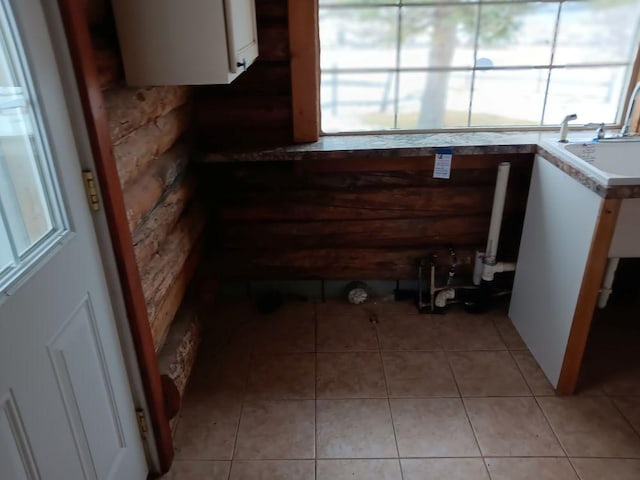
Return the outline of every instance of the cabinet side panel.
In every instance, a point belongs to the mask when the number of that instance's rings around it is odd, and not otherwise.
[[[557,386],[577,302],[597,220],[601,198],[538,155],[534,165],[509,315],[530,350],[553,385]]]

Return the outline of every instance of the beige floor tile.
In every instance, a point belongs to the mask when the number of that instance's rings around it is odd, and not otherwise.
[[[236,460],[233,463],[229,480],[315,480],[315,462],[312,460],[268,460],[250,461]],[[209,480],[204,478],[201,480]]]
[[[255,344],[254,351],[259,352],[280,353],[315,352],[315,323],[313,314],[308,312],[300,315],[288,314],[279,314],[267,315],[263,317],[257,331],[257,338]]]
[[[609,399],[604,397],[539,397],[540,404],[546,416],[569,456],[584,457],[613,457],[640,458],[640,439]]]
[[[250,350],[229,344],[219,350],[217,355],[209,355],[201,346],[187,390],[188,394],[192,396],[201,396],[216,395],[230,397],[244,395],[245,391],[250,359]]]
[[[372,311],[381,315],[387,314],[398,315],[417,315],[417,309],[414,301],[408,300],[399,301],[382,299],[374,299],[370,302],[367,302],[364,306],[368,311]]]
[[[382,352],[383,362],[390,397],[458,397],[459,393],[445,353],[441,352],[407,352]]]
[[[555,391],[539,366],[535,359],[528,350],[523,350],[519,351],[512,351],[511,353],[523,375],[533,394],[537,396],[551,396],[555,395]]]
[[[387,395],[381,359],[379,352],[370,352],[336,353],[317,353],[317,398],[386,398]]]
[[[492,480],[579,480],[573,469],[568,459],[564,458],[515,458],[485,458]]]
[[[466,398],[464,402],[479,443],[484,456],[564,456],[563,451],[546,421],[534,398],[530,397],[506,397],[502,398]]]
[[[402,459],[401,461],[404,480],[489,480],[489,478],[483,460],[480,458],[439,458],[435,459]]]
[[[191,460],[230,460],[232,457],[241,408],[241,402],[239,398],[230,398],[218,395],[211,395],[206,397],[187,397],[180,413],[175,438],[176,458]]]
[[[526,350],[527,347],[517,330],[506,314],[494,317],[494,322],[507,348],[511,350]]]
[[[318,319],[317,346],[317,352],[323,352],[364,351],[378,351],[378,345],[377,337],[374,325],[369,321],[368,317],[361,312],[350,316],[323,316],[319,315]]]
[[[606,395],[623,396],[640,396],[640,365],[629,365],[621,362],[611,369],[607,376],[602,380],[602,389]]]
[[[587,458],[576,459],[571,460],[581,479],[582,480],[636,480],[640,478],[640,460],[622,459],[605,459],[595,458],[591,459]]]
[[[314,413],[315,409],[314,401],[310,400],[290,401],[265,401],[245,402],[243,407],[234,459],[299,459],[314,458],[315,450],[314,432],[315,428]]]
[[[367,316],[369,304],[359,305],[352,304],[346,301],[334,299],[330,299],[325,302],[317,302],[316,307],[317,316],[327,317],[325,316]]]
[[[169,472],[161,477],[159,477],[163,480],[227,480],[228,478],[231,462],[225,461],[187,461],[175,460]]]
[[[255,354],[252,359],[247,388],[247,397],[254,399],[315,399],[315,353],[300,353],[298,354]]]
[[[401,457],[472,457],[480,455],[461,400],[457,398],[438,398],[436,399],[395,399],[391,400],[392,415],[395,428],[399,451]]]
[[[317,400],[317,458],[386,458],[397,457],[397,452],[392,423],[387,400],[369,399],[356,399],[352,400]]]
[[[640,397],[615,397],[614,402],[623,415],[629,422],[639,435],[640,433]]]
[[[377,460],[317,460],[317,473],[316,480],[402,480],[402,476],[398,459],[379,459]]]
[[[479,352],[452,352],[448,354],[449,360],[462,395],[467,396],[523,396],[532,395],[509,351],[481,351]]]
[[[491,350],[505,350],[506,346],[503,341],[491,317],[487,316],[466,314],[458,311],[454,311],[443,316],[440,321],[439,330],[439,334],[440,342],[445,350],[454,351]]]
[[[392,313],[389,311],[384,311],[379,314],[377,327],[381,349],[393,351],[398,350],[416,350],[433,351],[442,349],[438,337],[438,322],[432,315],[419,315],[416,313],[410,314]]]

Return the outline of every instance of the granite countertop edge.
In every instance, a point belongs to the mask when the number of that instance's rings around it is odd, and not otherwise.
[[[603,198],[640,198],[640,186],[619,186],[607,187],[594,178],[590,177],[547,150],[541,145],[543,140],[556,140],[558,135],[556,131],[550,132],[478,132],[414,134],[342,135],[321,137],[317,142],[270,148],[223,150],[216,152],[200,153],[195,160],[201,164],[215,164],[245,162],[290,161],[317,161],[343,158],[347,155],[356,155],[360,157],[405,157],[433,155],[439,152],[448,151],[454,155],[509,154],[528,154],[542,153],[545,159]],[[570,138],[587,140],[594,132],[588,131],[571,131]]]

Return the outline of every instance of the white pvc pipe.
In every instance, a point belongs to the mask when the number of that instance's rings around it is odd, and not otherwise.
[[[495,273],[498,273],[515,271],[516,267],[516,263],[510,262],[498,262],[491,264],[484,264],[483,266],[482,279],[489,282],[493,281]]]
[[[496,258],[504,208],[510,169],[510,162],[501,162],[498,168],[498,171],[493,203],[487,246],[485,252],[484,263],[490,265],[496,263]]]
[[[615,276],[615,274],[619,264],[620,258],[609,258],[606,268],[602,286],[598,299],[598,308],[605,308],[608,302],[610,296],[612,292],[612,288]]]

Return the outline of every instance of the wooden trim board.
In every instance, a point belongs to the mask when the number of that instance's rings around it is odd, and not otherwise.
[[[293,123],[293,137],[295,143],[313,142],[318,140],[320,133],[320,109],[319,94],[320,82],[318,16],[318,0],[288,0],[289,24],[289,37],[291,72]]]
[[[622,201],[621,199],[606,199],[602,201],[579,295],[573,319],[557,387],[557,393],[561,395],[571,395],[575,391],[597,300],[608,258],[608,254]]]
[[[88,132],[107,219],[132,335],[149,410],[161,468],[164,473],[169,470],[174,454],[171,432],[165,406],[161,380],[139,274],[136,263],[132,241],[127,219],[122,189],[112,152],[108,120],[96,64],[95,54],[92,44],[85,9],[80,8],[76,0],[58,0],[60,10],[64,25]]]

